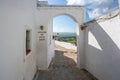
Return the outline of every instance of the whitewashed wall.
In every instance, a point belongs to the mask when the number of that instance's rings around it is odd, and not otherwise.
[[[36,36],[38,37],[37,42],[38,46],[37,44],[37,64],[39,69],[47,69],[49,65],[50,61],[51,63],[52,58],[54,55],[54,40],[52,40],[53,32],[53,28],[52,24],[53,22],[53,18],[60,15],[67,15],[71,17],[72,19],[76,21],[78,29],[77,35],[78,37],[78,52],[79,50],[78,57],[78,64],[82,63],[82,59],[80,57],[84,52],[83,48],[84,48],[83,44],[84,40],[83,39],[84,31],[78,31],[80,30],[79,25],[80,25],[85,22],[85,8],[83,7],[53,7],[55,6],[51,7],[47,6],[48,7],[38,7],[37,11],[36,12],[36,22],[38,31],[39,31],[39,27],[42,25],[44,26],[44,30],[47,32],[46,35],[46,39],[41,41],[39,41],[39,34]]]
[[[35,73],[36,69],[35,52],[35,32],[34,26],[35,28],[34,19],[35,18],[34,14],[36,7],[36,0],[0,0],[0,80],[32,80],[33,77]],[[31,46],[32,44],[32,49],[31,53],[27,56],[26,55],[25,45],[26,39],[26,29],[31,29],[32,37],[31,36],[32,40]]]
[[[85,68],[90,72],[96,77],[100,80],[120,80],[120,68],[119,70],[120,66],[120,17],[118,16],[115,17],[107,20],[102,20],[90,22],[86,24],[87,26],[86,30],[85,31]],[[114,15],[113,13],[118,13],[118,11],[116,11],[111,14],[111,15],[109,14],[102,17],[103,19]]]
[[[55,43],[54,45],[53,32],[53,20],[52,18],[50,22],[49,20],[48,27],[48,31],[47,29],[48,35],[48,45],[47,43],[48,47],[48,56],[47,54],[48,59],[46,60],[48,60],[47,64],[48,68],[51,61],[54,56],[55,52],[54,54],[54,47]]]
[[[39,34],[39,33],[37,33],[37,67],[40,69],[47,69],[48,65],[47,67],[47,61],[48,57],[47,59],[48,48],[48,44],[47,46],[48,42],[47,43],[48,39],[47,41],[48,37],[47,31],[48,21],[48,15],[45,14],[49,14],[38,10],[36,10],[36,22],[37,28],[36,26],[37,32],[41,31],[40,30],[40,29],[41,24],[44,28],[44,30],[42,31],[47,32],[43,34],[45,34],[45,40],[39,40],[40,35]]]

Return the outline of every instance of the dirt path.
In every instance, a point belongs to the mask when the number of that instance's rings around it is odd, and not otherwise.
[[[55,45],[55,50],[62,51],[64,52],[64,55],[70,58],[72,58],[77,64],[77,51],[72,49],[67,49],[58,45]]]
[[[84,70],[80,70],[80,69],[76,67],[76,51],[72,50],[68,50],[60,46],[56,45],[55,56],[51,63],[51,65],[50,65],[48,70],[40,71],[39,72],[38,79],[36,80],[94,80],[88,72]]]

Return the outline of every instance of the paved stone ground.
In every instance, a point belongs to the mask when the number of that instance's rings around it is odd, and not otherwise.
[[[96,79],[89,73],[85,70],[82,69],[81,71],[80,69],[76,67],[76,63],[73,59],[68,57],[64,55],[65,52],[64,51],[56,50],[55,52],[55,56],[50,65],[48,70],[40,71],[38,71],[38,75],[37,80],[98,80]]]

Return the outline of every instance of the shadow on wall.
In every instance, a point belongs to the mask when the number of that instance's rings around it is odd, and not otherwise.
[[[91,23],[92,25],[93,26],[89,26],[86,28],[87,32],[86,35],[85,35],[87,39],[85,40],[87,40],[85,44],[86,48],[85,61],[85,65],[86,69],[98,78],[98,79],[103,80],[120,80],[120,68],[119,70],[120,66],[120,50],[112,39],[107,33],[105,30],[107,29],[103,29],[96,21],[95,23]],[[115,32],[114,34],[116,34]]]

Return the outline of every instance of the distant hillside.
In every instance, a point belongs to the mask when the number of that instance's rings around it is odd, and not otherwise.
[[[54,33],[54,35],[56,35],[60,37],[75,37],[76,35],[76,33],[72,33],[64,32],[57,32],[59,33]]]
[[[75,45],[77,45],[76,37],[76,33],[72,33],[62,32],[60,33],[54,33],[55,37],[55,40],[66,42],[71,43]]]

